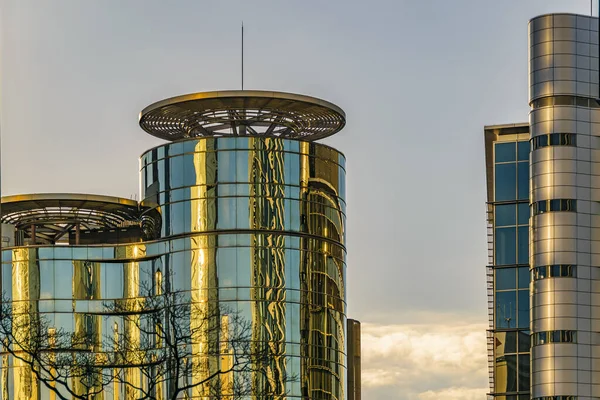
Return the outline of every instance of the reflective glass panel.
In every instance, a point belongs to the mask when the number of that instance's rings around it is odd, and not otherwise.
[[[495,208],[496,212],[495,219],[495,226],[510,226],[516,224],[516,204],[508,204],[506,205],[496,205]]]
[[[516,195],[516,163],[510,163],[508,164],[500,164],[495,166],[495,200],[497,201],[514,200]]]
[[[512,227],[513,228],[495,228],[495,257],[497,265],[516,264],[516,228]]]
[[[519,390],[524,391],[528,391],[530,388],[530,358],[528,354],[521,354],[518,356],[519,370]]]
[[[527,203],[520,203],[517,205],[518,211],[518,224],[521,225],[528,225],[529,221],[529,217],[530,213],[529,208],[529,204]]]
[[[518,287],[521,288],[528,288],[529,286],[530,275],[529,271],[529,267],[519,267],[518,270]]]
[[[495,163],[504,162],[515,161],[516,151],[516,142],[512,142],[508,143],[495,143]]]
[[[518,165],[518,199],[529,199],[529,162],[519,162]]]
[[[496,279],[495,284],[495,289],[497,290],[516,289],[516,268],[495,268]]]
[[[528,141],[522,141],[517,143],[517,150],[518,156],[517,156],[519,161],[527,161],[529,160],[529,156],[530,146]]]
[[[529,250],[529,239],[528,241],[529,227],[527,226],[518,227],[518,258],[517,262],[520,264],[527,264],[529,256],[528,252]]]
[[[516,326],[517,311],[516,296],[516,291],[507,291],[503,292],[496,292],[496,328],[515,328]]]
[[[529,328],[529,290],[518,290],[518,328]]]

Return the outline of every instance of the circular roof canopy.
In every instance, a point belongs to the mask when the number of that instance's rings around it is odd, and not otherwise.
[[[50,238],[73,228],[76,223],[85,229],[108,228],[113,228],[121,226],[127,221],[140,222],[140,213],[137,201],[108,196],[83,194],[28,194],[2,197],[1,222],[14,225],[18,228],[28,230],[30,226],[35,225],[37,235]]]
[[[345,112],[334,104],[313,97],[288,93],[265,91],[220,91],[196,93],[175,97],[160,101],[147,107],[140,113],[139,122],[142,129],[151,134],[162,139],[174,141],[182,139],[198,137],[238,136],[262,136],[316,140],[335,134],[345,126]]]

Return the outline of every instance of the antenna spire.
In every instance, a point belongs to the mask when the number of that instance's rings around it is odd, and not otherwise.
[[[242,20],[241,31],[241,85],[242,91],[244,88],[244,31],[243,22]]]

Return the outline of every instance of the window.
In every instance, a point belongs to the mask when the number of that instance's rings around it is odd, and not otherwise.
[[[495,232],[494,242],[495,264],[498,265],[521,264],[528,264],[529,252],[529,227],[528,223],[529,213],[529,207],[527,203],[512,203],[510,204],[497,204],[494,206],[495,214],[494,218]]]
[[[531,207],[532,211],[532,215],[538,215],[547,212],[561,211],[576,212],[576,200],[572,199],[553,199],[549,200],[545,200],[532,203]]]
[[[558,96],[546,97],[535,100],[531,103],[532,108],[536,108],[545,107],[554,105],[561,106],[575,106],[595,108],[599,108],[600,106],[598,102],[595,99],[583,97],[561,95],[563,96]]]
[[[576,331],[568,330],[556,330],[552,331],[538,332],[532,334],[532,341],[531,339],[532,346],[536,346],[551,343],[577,343],[577,335]]]
[[[560,265],[552,265],[540,266],[536,267],[531,270],[531,280],[538,280],[553,277],[576,277],[576,265]]]
[[[529,392],[530,376],[529,360],[530,342],[530,336],[529,331],[518,331],[505,331],[495,332],[494,337],[495,344],[494,349],[494,365],[496,372],[495,393],[501,393],[521,391]],[[517,398],[515,394],[504,398]]]
[[[496,329],[505,329],[516,328],[529,329],[529,280],[528,267],[494,268],[495,278],[494,286],[495,296],[495,303]]]
[[[549,146],[576,146],[576,135],[569,133],[554,133],[550,134],[542,135],[535,137],[530,140],[531,146],[531,151],[537,150],[537,149]]]
[[[508,201],[520,199],[524,200],[529,198],[529,155],[528,142],[524,141],[520,142],[504,142],[496,143],[494,148],[495,172],[495,187],[494,195],[495,201]]]

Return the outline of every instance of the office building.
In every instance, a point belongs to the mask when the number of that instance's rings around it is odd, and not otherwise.
[[[10,243],[2,248],[2,286],[13,321],[12,336],[19,348],[2,352],[1,392],[10,399],[54,399],[52,385],[64,394],[104,400],[137,398],[148,393],[163,400],[178,390],[182,398],[233,398],[344,399],[360,399],[360,384],[353,379],[352,395],[347,395],[348,367],[360,378],[359,325],[352,330],[352,346],[346,336],[345,156],[333,148],[314,141],[341,131],[345,124],[345,113],[332,103],[306,96],[266,91],[225,91],[192,94],[163,100],[144,109],[139,116],[141,129],[168,142],[144,152],[140,159],[140,201],[95,195],[39,194],[4,197],[2,203],[3,234]],[[52,374],[61,355],[79,352],[96,363],[89,374],[69,376],[68,390],[52,379],[49,384],[32,370],[31,357],[17,357],[40,333],[39,315],[43,317],[42,348],[51,350],[45,375]],[[66,332],[69,336],[68,348],[59,347],[57,336]],[[161,358],[181,348],[186,359]],[[181,315],[172,311],[182,303],[188,306]],[[178,333],[186,337],[179,348],[174,338]],[[237,393],[237,387],[251,388],[251,392]],[[178,299],[170,310],[170,298]],[[152,319],[164,309],[161,319]],[[353,354],[347,361],[347,346]],[[77,364],[66,373],[77,371]]]
[[[523,135],[529,132],[529,195],[523,199],[517,190],[516,216],[499,193],[512,184],[503,175],[512,171],[505,147],[499,148],[503,131],[510,128],[498,127],[494,147],[487,133],[495,127],[486,127],[486,155],[487,165],[490,262],[488,285],[490,296],[491,327],[488,342],[490,358],[490,398],[512,400],[524,398],[538,400],[565,400],[600,399],[600,208],[600,124],[598,48],[598,18],[569,14],[552,14],[533,18],[529,24],[529,92],[530,120],[528,126],[522,125]],[[519,211],[523,200],[529,204],[529,260],[523,259],[518,233],[527,226]],[[520,292],[526,288],[521,271],[528,264],[529,272],[529,324],[520,323],[522,304],[526,301]],[[523,341],[519,330],[516,339],[508,337],[513,314],[517,316],[516,327],[523,330]],[[525,392],[526,353],[528,346],[530,350],[529,394]],[[516,251],[513,257],[513,235],[505,226],[511,226],[516,220]],[[516,163],[523,162],[518,150],[522,137],[510,138],[506,139],[517,141]],[[516,268],[515,278],[507,269]],[[526,339],[527,327],[531,336]]]

